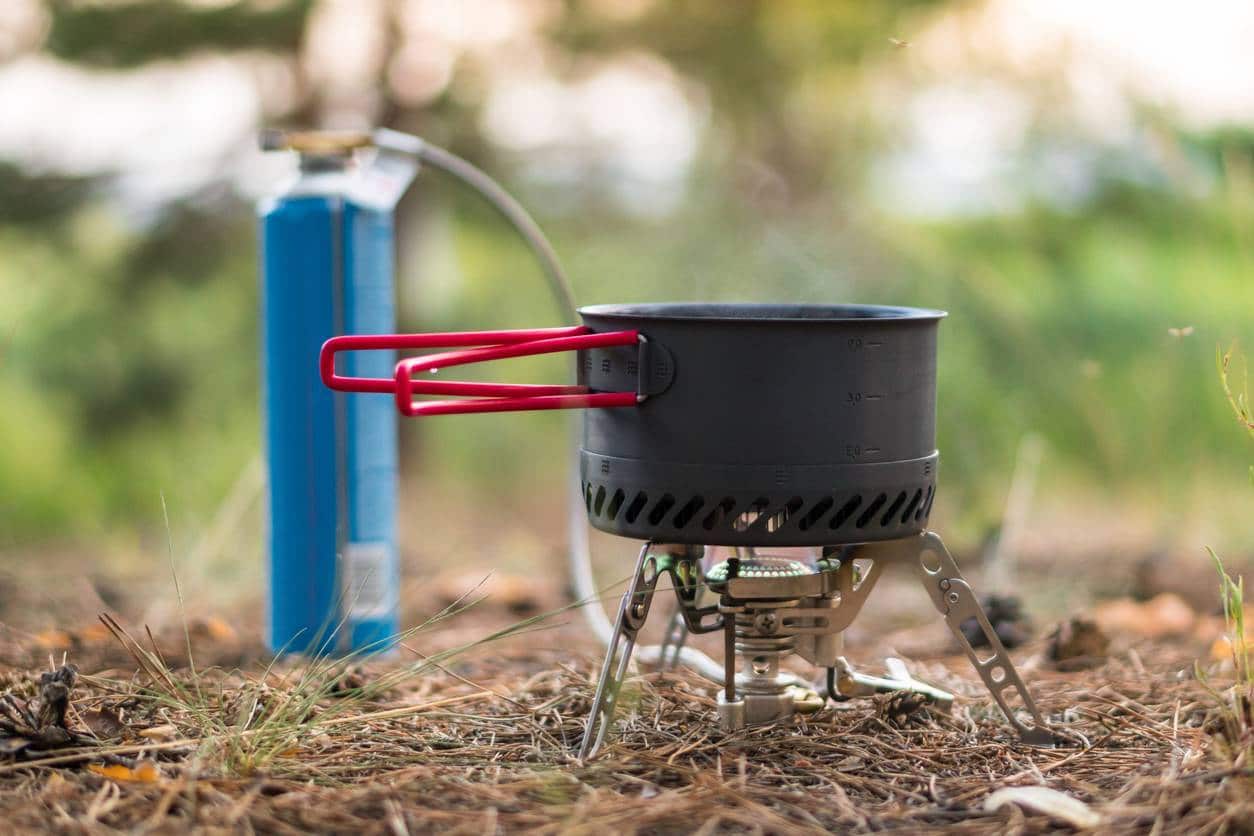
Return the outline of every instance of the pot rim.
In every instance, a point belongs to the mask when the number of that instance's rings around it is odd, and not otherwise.
[[[579,315],[610,318],[700,322],[758,322],[821,323],[867,321],[938,321],[948,315],[942,310],[897,306],[851,304],[712,302],[668,302],[654,303],[604,304],[579,307]]]

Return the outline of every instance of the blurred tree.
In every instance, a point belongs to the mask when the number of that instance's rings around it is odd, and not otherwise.
[[[896,49],[893,38],[902,34],[898,28],[920,10],[939,5],[942,0],[888,0],[872,3],[850,0],[751,0],[739,3],[716,0],[678,0],[650,4],[644,14],[625,22],[597,11],[604,5],[590,0],[572,0],[550,33],[554,43],[575,55],[602,56],[646,47],[668,61],[675,69],[707,90],[716,116],[736,152],[767,165],[785,179],[791,196],[798,201],[819,196],[831,200],[834,176],[849,183],[855,160],[865,159],[870,132],[858,99],[848,94],[857,82],[857,67],[869,57]]]
[[[84,2],[80,0],[50,0],[51,23],[43,49],[61,59],[98,67],[131,67],[155,60],[180,58],[197,51],[214,50],[263,49],[273,51],[294,50],[299,46],[313,0],[293,0],[263,4],[246,0],[220,5],[191,4],[172,0],[126,0],[114,3]]]
[[[45,225],[76,209],[92,194],[93,178],[30,173],[12,163],[0,161],[0,225],[28,226]]]
[[[161,514],[155,491],[161,488],[187,512],[213,506],[255,448],[256,407],[254,250],[250,207],[232,190],[216,183],[167,203],[154,216],[120,216],[111,172],[79,176],[32,172],[12,163],[0,162],[0,239],[8,256],[0,269],[0,291],[9,302],[0,315],[0,390],[10,407],[0,431],[27,441],[0,458],[0,543],[55,531],[64,536],[106,529],[119,520],[154,520]],[[216,5],[150,0],[110,3],[49,0],[49,27],[40,51],[87,68],[133,68],[153,61],[176,60],[205,51],[261,50],[294,53],[299,48],[313,0]]]
[[[944,336],[940,425],[948,475],[943,500],[994,520],[1021,433],[1042,431],[1059,461],[1124,488],[1151,481],[1175,502],[1197,463],[1223,456],[1223,415],[1206,370],[1211,339],[1229,340],[1250,317],[1254,158],[1249,130],[1234,128],[1189,138],[1166,121],[1159,127],[1167,144],[1182,137],[1185,158],[1226,189],[1219,201],[1174,183],[1162,172],[1126,174],[1126,158],[1096,165],[1083,200],[1065,207],[1037,205],[927,223],[883,215],[866,196],[864,173],[891,134],[871,111],[864,83],[901,51],[920,21],[947,0],[654,0],[521,3],[515,18],[543,21],[521,48],[559,87],[636,52],[659,57],[712,114],[686,201],[663,221],[628,216],[602,197],[604,180],[585,179],[558,195],[512,179],[515,158],[497,151],[482,134],[481,110],[495,83],[514,71],[513,41],[481,44],[448,32],[450,15],[478,27],[475,3],[435,0],[436,23],[413,23],[415,2],[386,0],[361,6],[361,14],[382,14],[376,54],[345,89],[322,89],[308,62],[288,60],[293,82],[266,116],[307,126],[337,119],[336,105],[450,146],[498,173],[534,207],[562,250],[585,300],[780,298],[899,302],[905,299],[955,310]],[[25,439],[0,451],[0,536],[51,530],[70,533],[113,521],[158,518],[157,489],[182,489],[184,509],[215,503],[256,445],[256,294],[252,214],[223,183],[169,202],[154,215],[119,212],[114,178],[34,172],[0,161],[0,400],[0,436]],[[48,22],[41,52],[88,69],[127,70],[203,54],[260,51],[293,59],[307,49],[324,5],[311,0],[45,0]],[[446,243],[457,287],[423,325],[481,328],[486,310],[515,326],[546,321],[551,305],[528,281],[501,281],[530,263],[498,218],[478,200],[434,177],[422,181],[427,204],[454,208],[458,221]],[[526,416],[485,433],[473,422],[431,422],[431,455],[460,457],[447,469],[504,492],[526,485],[545,444],[564,445],[559,416]],[[396,92],[394,57],[433,44],[454,54],[441,87],[419,103]],[[1197,326],[1193,339],[1168,337],[1169,326]],[[559,168],[576,156],[559,143],[551,161]]]

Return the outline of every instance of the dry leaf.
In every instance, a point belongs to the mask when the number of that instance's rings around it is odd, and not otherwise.
[[[81,787],[66,779],[60,771],[51,771],[48,777],[44,782],[39,792],[39,799],[45,803],[62,801],[74,798],[81,791]]]
[[[452,570],[442,573],[432,580],[430,586],[439,602],[450,605],[469,596],[475,599],[485,594],[486,598],[481,606],[502,607],[511,614],[519,616],[531,615],[551,608],[557,605],[550,585],[529,576],[495,573],[486,579],[482,572],[461,570]]]
[[[1199,615],[1191,637],[1202,643],[1210,644],[1226,633],[1226,625],[1222,616],[1210,615]]]
[[[987,811],[993,812],[1008,804],[1016,804],[1026,809],[1045,814],[1070,824],[1078,829],[1095,828],[1101,821],[1101,816],[1084,802],[1062,792],[1041,786],[1003,788],[986,797],[983,807]]]
[[[1048,656],[1060,670],[1071,671],[1094,667],[1104,662],[1109,644],[1109,639],[1095,622],[1084,618],[1076,617],[1060,623],[1051,634],[1047,649]]]
[[[1210,649],[1210,658],[1215,661],[1230,661],[1233,657],[1233,648],[1231,636],[1225,634],[1217,638],[1212,645]],[[1245,639],[1247,645],[1254,646],[1254,633],[1246,632]]]
[[[89,625],[78,631],[75,637],[80,644],[88,645],[112,640],[112,636],[104,625],[97,622]]]
[[[152,761],[140,761],[134,768],[119,764],[88,764],[87,769],[93,773],[117,781],[143,783],[157,783],[160,778],[160,772]]]
[[[1181,597],[1173,593],[1162,593],[1143,603],[1124,598],[1102,603],[1093,608],[1093,619],[1104,633],[1113,637],[1126,636],[1136,638],[1160,638],[1191,633],[1197,619],[1196,613]]]
[[[80,712],[79,716],[83,724],[98,738],[105,739],[119,737],[126,728],[116,710],[106,707]]]
[[[26,750],[34,742],[27,738],[18,736],[5,736],[0,738],[0,755],[6,756],[11,755],[16,755]]]
[[[193,639],[207,639],[218,642],[233,643],[239,642],[236,630],[228,623],[222,619],[214,616],[208,616],[203,618],[194,619],[188,626],[189,633]]]
[[[38,633],[34,638],[35,644],[43,650],[63,650],[70,649],[73,645],[73,637],[66,631],[54,629],[50,629]]]
[[[143,738],[160,741],[173,739],[177,734],[177,730],[173,725],[167,724],[163,724],[141,730],[137,733]]]

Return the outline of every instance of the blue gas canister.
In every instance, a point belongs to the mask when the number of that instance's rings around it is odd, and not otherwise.
[[[268,478],[267,550],[269,573],[268,645],[276,652],[315,654],[386,650],[398,632],[397,601],[399,574],[396,538],[397,446],[395,412],[388,398],[352,398],[326,389],[319,376],[318,353],[324,341],[338,334],[394,333],[394,208],[417,172],[415,156],[369,147],[369,136],[267,133],[262,148],[296,150],[301,168],[293,181],[258,207],[261,245],[263,422]],[[388,352],[364,352],[343,357],[341,371],[356,376],[390,377],[396,359]]]

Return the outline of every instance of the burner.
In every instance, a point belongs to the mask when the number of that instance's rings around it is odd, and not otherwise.
[[[812,574],[815,570],[802,562],[785,558],[755,555],[746,559],[742,558],[732,558],[716,564],[704,573],[711,590],[725,584],[729,577],[763,579],[796,578]]]
[[[898,662],[887,679],[860,675],[841,657],[843,632],[855,618],[887,565],[912,567],[1008,720],[1026,742],[1048,745],[1054,738],[941,538],[926,528],[935,493],[938,453],[935,446],[936,336],[943,312],[895,307],[825,305],[656,304],[584,307],[582,327],[480,333],[336,337],[323,346],[320,369],[328,386],[347,391],[390,392],[408,416],[587,407],[580,453],[581,491],[591,525],[607,532],[646,541],[619,609],[580,753],[589,759],[603,742],[638,634],[650,611],[659,578],[667,574],[677,601],[663,649],[663,663],[676,661],[689,633],[723,632],[724,672],[717,713],[725,730],[785,719],[806,704],[808,685],[781,670],[780,660],[793,654],[828,671],[829,696],[836,698],[885,690],[911,689],[945,702],[951,696],[910,678]],[[577,385],[501,384],[431,379],[425,372],[463,364],[568,350],[579,352]],[[346,349],[457,348],[399,362],[393,379],[346,378],[335,374],[335,355]],[[707,546],[732,546],[732,555],[703,571],[702,560]],[[770,553],[783,546],[817,549],[811,562]],[[990,647],[977,652],[961,627],[974,623]],[[1006,691],[1017,693],[1027,717],[1017,716],[1006,700]],[[460,396],[426,401],[414,395]]]

